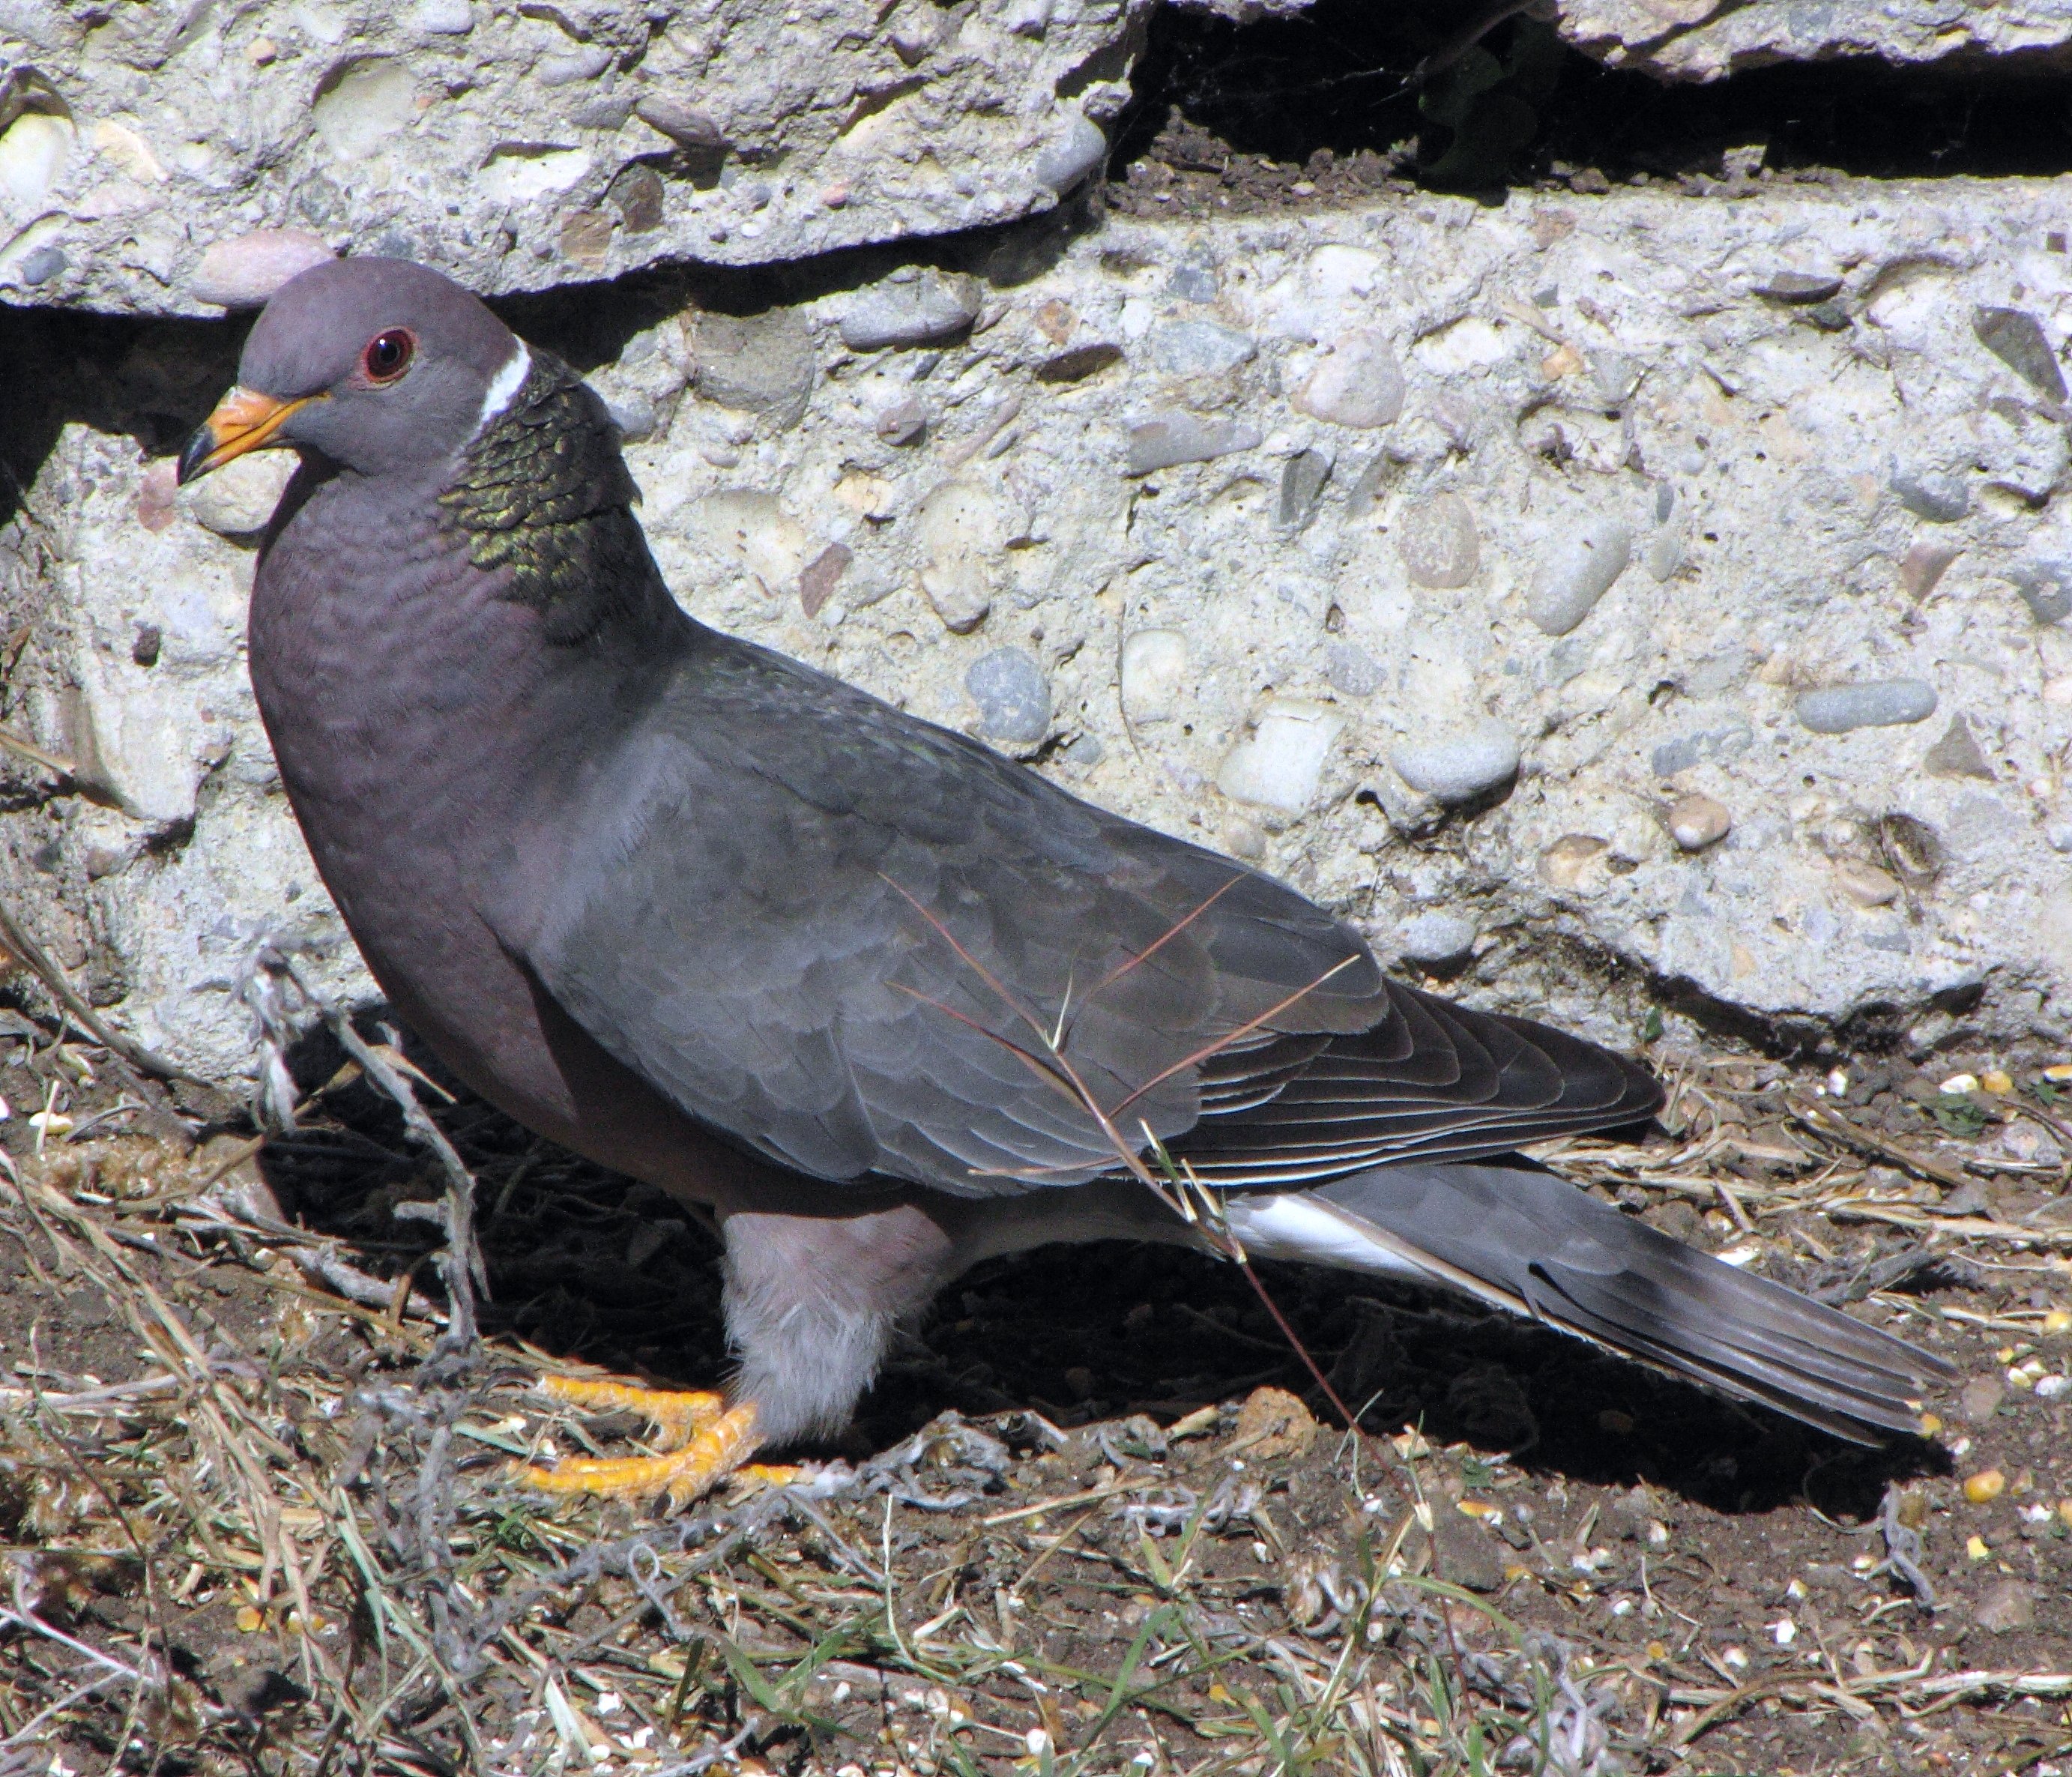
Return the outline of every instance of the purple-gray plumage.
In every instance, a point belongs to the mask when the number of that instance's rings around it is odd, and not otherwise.
[[[260,706],[310,848],[368,965],[401,1015],[471,1087],[544,1135],[716,1211],[727,1244],[726,1313],[742,1364],[731,1405],[676,1416],[705,1426],[667,1470],[587,1471],[553,1483],[692,1492],[755,1446],[839,1427],[880,1361],[893,1323],[978,1257],[1063,1239],[1198,1237],[1128,1170],[1171,1164],[1228,1193],[1231,1226],[1254,1248],[1458,1288],[1848,1434],[1910,1427],[1942,1361],[1666,1240],[1544,1174],[1490,1162],[1535,1140],[1643,1121],[1661,1092],[1635,1063],[1528,1021],[1474,1013],[1386,979],[1355,932],[1273,878],[1086,804],[988,750],[775,654],[695,623],[668,595],[631,512],[635,494],[603,405],[565,367],[522,344],[475,298],[422,267],[370,258],[323,265],[285,285],[252,331],[235,389],[183,456],[183,478],[261,446],[297,447],[303,459],[262,548],[252,603],[249,660]]]

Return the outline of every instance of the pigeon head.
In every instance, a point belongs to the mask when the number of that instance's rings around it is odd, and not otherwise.
[[[188,441],[179,461],[179,479],[185,483],[253,449],[294,447],[368,477],[418,468],[458,452],[523,384],[530,364],[525,347],[478,298],[438,273],[405,261],[367,257],[334,261],[306,270],[280,287],[252,328],[240,360],[238,383]]]

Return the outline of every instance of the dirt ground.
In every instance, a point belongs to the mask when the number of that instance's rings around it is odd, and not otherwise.
[[[439,1120],[475,1175],[487,1284],[479,1349],[442,1351],[436,1168],[350,1067],[261,1148],[229,1105],[125,1080],[105,1053],[21,1026],[0,1066],[15,1179],[0,1187],[0,1516],[11,1592],[0,1635],[0,1771],[1134,1771],[2051,1772],[2072,1766],[2072,1100],[2029,1055],[1821,1068],[1659,1053],[1676,1096],[1644,1146],[1572,1142],[1548,1151],[1569,1175],[1655,1223],[1944,1352],[1964,1376],[1917,1441],[1861,1450],[1715,1398],[1531,1327],[1326,1273],[1265,1265],[1259,1279],[1363,1425],[1350,1437],[1240,1267],[1159,1248],[1058,1248],[985,1266],[951,1290],[904,1345],[841,1450],[812,1453],[800,1488],[733,1495],[684,1513],[552,1499],[513,1482],[512,1458],[636,1448],[637,1419],[574,1416],[532,1386],[543,1373],[608,1374],[698,1387],[723,1376],[714,1244],[652,1189],[574,1163],[479,1104],[442,1107]],[[201,1139],[190,1149],[143,1132],[182,1104]]]

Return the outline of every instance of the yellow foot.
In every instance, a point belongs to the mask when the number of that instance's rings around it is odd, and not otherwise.
[[[648,1417],[661,1430],[662,1454],[622,1458],[570,1458],[548,1468],[525,1466],[518,1478],[545,1491],[639,1498],[666,1494],[672,1507],[681,1508],[742,1467],[757,1446],[757,1410],[752,1401],[730,1408],[715,1393],[652,1391],[621,1384],[549,1377],[541,1383],[545,1391],[567,1402],[602,1409],[634,1410]],[[748,1473],[767,1482],[790,1478],[788,1473],[750,1464]]]

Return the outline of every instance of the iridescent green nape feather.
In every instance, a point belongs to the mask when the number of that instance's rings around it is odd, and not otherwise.
[[[464,450],[457,479],[438,496],[441,506],[467,535],[470,558],[479,569],[509,572],[508,597],[541,611],[549,640],[570,644],[590,635],[615,611],[642,604],[656,573],[630,508],[640,496],[620,454],[619,430],[601,401],[566,364],[545,352],[532,348],[532,369],[516,397]]]

